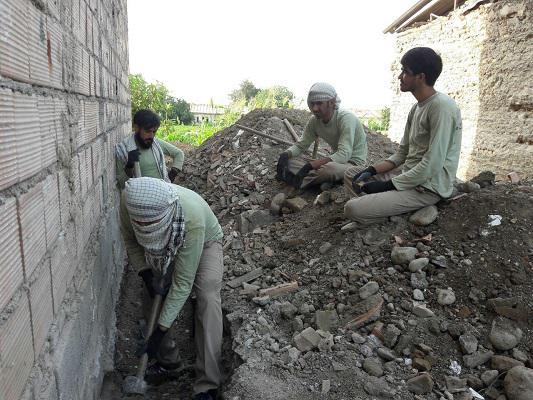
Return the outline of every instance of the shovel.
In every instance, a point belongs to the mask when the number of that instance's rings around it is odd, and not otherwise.
[[[148,355],[145,351],[140,359],[136,375],[132,376],[128,376],[124,379],[123,386],[123,391],[128,394],[145,394],[147,385],[144,379],[148,361]],[[147,333],[146,337],[149,338],[154,330],[156,319],[160,312],[162,300],[162,296],[159,294],[155,294],[153,301],[151,311],[147,327]],[[160,283],[160,288],[164,283],[163,278]]]
[[[147,385],[144,379],[148,361],[148,355],[145,351],[140,359],[136,376],[128,376],[124,379],[123,386],[123,391],[128,394],[144,394],[146,391]],[[162,297],[161,294],[155,294],[153,301],[151,311],[147,327],[147,333],[146,338],[149,338],[153,332],[157,316],[159,315],[162,301]],[[139,162],[138,161],[134,163],[134,177],[136,178],[141,177],[141,174]],[[163,287],[164,283],[163,277],[160,282],[160,287]]]

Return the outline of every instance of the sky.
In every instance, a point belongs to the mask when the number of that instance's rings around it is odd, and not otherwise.
[[[391,67],[394,57],[394,35],[381,33],[385,28],[418,0],[270,0],[261,2],[250,0],[128,0],[128,17],[130,73],[139,73],[150,82],[159,81],[167,87],[173,96],[184,99],[190,103],[209,103],[211,98],[217,105],[229,103],[228,94],[239,87],[243,80],[250,80],[257,88],[266,88],[277,85],[285,86],[294,93],[298,100],[304,100],[311,85],[319,81],[329,82],[335,87],[344,108],[365,108],[378,109],[390,104],[392,95],[391,86],[393,82]]]

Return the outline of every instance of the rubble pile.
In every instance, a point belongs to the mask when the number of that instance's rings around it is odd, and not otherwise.
[[[232,360],[226,359],[233,373],[224,389],[224,398],[233,400],[330,398],[335,399],[462,399],[519,400],[533,398],[533,341],[531,317],[533,309],[533,184],[496,182],[490,173],[457,185],[458,195],[452,200],[364,229],[344,229],[343,205],[348,198],[341,185],[325,192],[297,193],[275,179],[275,165],[279,153],[287,147],[265,138],[242,132],[234,126],[222,131],[188,156],[180,183],[202,194],[217,215],[225,233],[223,306],[231,333]],[[241,118],[239,124],[291,141],[282,119],[288,119],[300,135],[310,114],[294,110],[256,110]],[[368,131],[370,163],[388,156],[396,146],[385,137]],[[165,392],[165,384],[155,390]]]

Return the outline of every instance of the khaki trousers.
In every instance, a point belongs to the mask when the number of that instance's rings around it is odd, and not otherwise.
[[[222,243],[218,241],[205,242],[193,287],[196,296],[195,323],[195,343],[197,356],[195,365],[196,379],[193,388],[195,394],[218,388],[222,382],[221,362],[221,354],[223,330],[223,323],[220,292],[222,287],[223,265],[223,258]]]
[[[344,175],[344,182],[347,192],[354,197],[345,204],[344,211],[345,217],[354,221],[362,225],[367,225],[384,221],[388,217],[402,214],[417,210],[427,206],[436,204],[441,198],[439,195],[421,187],[408,190],[400,191],[395,190],[380,193],[356,195],[352,187],[352,179],[357,173],[366,168],[365,166],[354,166],[346,171]],[[373,176],[370,180],[381,181],[386,181],[401,173],[401,169],[397,168],[386,173]]]
[[[341,182],[345,174],[346,170],[354,165],[348,163],[342,164],[331,161],[323,165],[317,170],[311,170],[302,182],[301,189],[304,189],[312,186],[319,185],[325,182],[330,182],[332,183]],[[301,157],[297,157],[289,160],[289,169],[292,173],[296,174],[309,160]]]
[[[222,380],[222,374],[220,365],[223,330],[223,323],[220,292],[222,287],[223,265],[223,258],[222,245],[220,241],[211,241],[205,243],[198,267],[193,287],[195,309],[194,316],[194,337],[196,352],[196,360],[195,365],[196,379],[193,388],[195,394],[218,388]],[[158,351],[158,360],[167,363],[174,363],[180,360],[179,349],[173,347],[171,338],[177,336],[178,327],[174,323],[165,336]],[[145,318],[147,318],[151,309],[151,300],[146,289],[143,289],[143,307],[145,311]]]

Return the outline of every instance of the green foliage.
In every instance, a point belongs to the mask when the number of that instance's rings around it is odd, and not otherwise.
[[[390,122],[390,109],[391,108],[387,107],[381,110],[381,117],[382,125],[384,129],[383,130],[387,131],[389,130]]]
[[[250,103],[251,108],[293,108],[292,100],[294,99],[294,95],[288,88],[281,86],[275,86],[265,89],[261,89],[252,100]]]
[[[220,130],[215,126],[211,124],[191,125],[181,125],[173,121],[168,120],[163,121],[157,132],[157,137],[168,142],[179,142],[197,146],[201,145],[204,141]]]
[[[190,106],[185,100],[171,97],[168,90],[161,82],[151,83],[147,82],[140,74],[129,75],[131,95],[131,99],[132,117],[139,109],[150,109],[158,114],[162,120],[174,120],[186,124],[191,123],[193,119],[193,115],[190,111]]]
[[[259,91],[252,82],[248,80],[244,80],[240,85],[240,87],[232,92],[231,92],[229,96],[233,104],[240,101],[243,100],[247,103],[256,96]]]
[[[161,116],[165,115],[166,109],[166,100],[169,96],[168,89],[160,83],[156,82],[155,84],[149,83],[139,74],[129,75],[131,97],[132,115],[140,109],[150,109],[157,113]]]
[[[379,132],[383,132],[388,131],[390,123],[390,108],[383,108],[381,112],[380,118],[369,118],[362,121],[367,125],[369,129]]]

